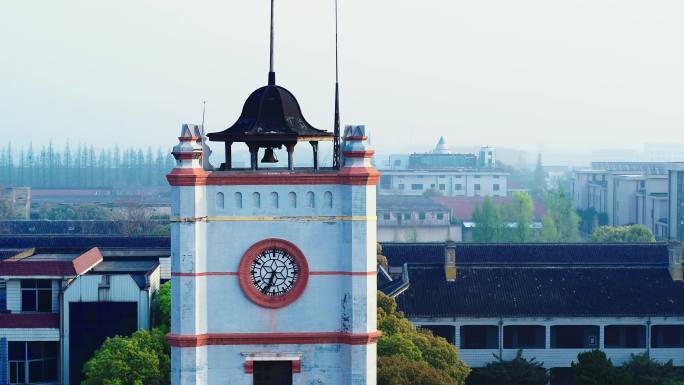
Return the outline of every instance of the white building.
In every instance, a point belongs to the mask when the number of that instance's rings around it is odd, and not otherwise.
[[[667,172],[668,164],[660,163],[621,162],[617,163],[601,162],[594,162],[591,169],[574,170],[573,174],[571,192],[577,208],[582,210],[593,209],[605,219],[605,225],[616,226],[635,224],[641,224],[647,227],[660,239],[667,239],[667,229],[668,181]]]
[[[84,249],[17,249],[3,248],[0,253],[4,257],[0,261],[0,384],[80,384],[83,365],[107,337],[130,334],[136,330],[150,328],[150,312],[152,301],[160,282],[159,258],[147,259],[133,258],[105,260],[98,248]]]
[[[448,207],[428,198],[423,197],[382,195],[378,197],[377,208],[378,221],[377,226],[377,236],[379,242],[443,242],[447,241],[462,242],[462,227],[460,223],[452,223],[451,211]]]
[[[684,241],[684,163],[673,163],[669,164],[668,175],[668,182],[669,188],[668,193],[667,222],[668,226],[669,238],[675,240]]]
[[[376,186],[379,175],[371,163],[372,155],[365,126],[346,126],[341,151],[334,150],[334,159],[342,158],[342,162],[331,169],[319,167],[318,146],[320,141],[336,141],[336,134],[312,127],[305,119],[293,94],[275,83],[275,72],[270,72],[268,85],[257,90],[250,95],[237,122],[225,131],[207,134],[210,141],[221,142],[226,154],[225,162],[215,170],[205,162],[208,148],[200,126],[183,125],[179,143],[172,152],[178,164],[167,177],[172,187],[171,251],[172,255],[172,325],[168,340],[171,346],[172,385],[255,384],[309,384],[372,385],[376,384],[376,342],[380,335],[376,327],[376,245]],[[233,143],[246,143],[250,153],[250,169],[236,169],[232,162]],[[295,168],[295,147],[311,146],[313,168]],[[286,167],[273,167],[278,161],[273,150],[287,149]]]
[[[505,359],[513,359],[520,348],[526,358],[534,357],[552,372],[551,384],[562,383],[578,353],[599,348],[618,366],[631,359],[629,355],[648,352],[652,358],[662,362],[672,360],[675,366],[684,366],[684,283],[682,279],[681,245],[660,243],[648,244],[462,244],[413,244],[415,245],[383,244],[383,253],[388,259],[390,270],[402,281],[403,289],[395,283],[389,284],[393,292],[401,293],[396,297],[399,309],[416,325],[433,331],[458,347],[460,358],[472,368],[482,367],[494,360],[494,353]]]
[[[385,169],[381,170],[382,175],[379,188],[379,195],[398,195],[419,196],[429,190],[437,190],[444,196],[508,196],[508,173],[498,170],[494,167],[496,158],[494,149],[486,146],[481,148],[479,157],[473,154],[459,154],[449,151],[442,136],[432,152],[423,154],[418,153],[407,155],[391,155]]]

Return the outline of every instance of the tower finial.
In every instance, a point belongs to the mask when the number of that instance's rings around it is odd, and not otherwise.
[[[339,97],[339,65],[338,42],[338,0],[335,0],[335,101],[334,124],[333,160],[333,169],[339,169],[341,164],[340,149],[340,120]]]
[[[275,85],[274,59],[274,0],[271,0],[271,7],[270,30],[270,55],[269,72],[268,85]]]

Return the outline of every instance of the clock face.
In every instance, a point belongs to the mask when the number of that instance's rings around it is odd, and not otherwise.
[[[250,277],[252,285],[261,293],[268,296],[282,296],[291,291],[296,284],[298,279],[300,270],[295,258],[284,249],[274,248],[262,250],[253,260],[250,265]]]
[[[308,283],[309,271],[307,260],[299,248],[289,241],[271,238],[260,241],[249,247],[241,259],[238,272],[240,285],[247,298],[258,305],[269,308],[281,308],[290,304],[302,295]]]

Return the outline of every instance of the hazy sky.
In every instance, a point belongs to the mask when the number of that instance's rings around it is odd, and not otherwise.
[[[584,151],[591,147],[641,147],[643,142],[684,142],[684,1],[678,0],[340,0],[341,13],[342,124],[359,123],[369,126],[375,147],[384,152],[428,149],[443,134],[452,145],[488,145],[550,151]],[[195,1],[92,0],[20,1],[0,0],[0,132],[17,144],[46,143],[50,137],[61,146],[68,137],[72,143],[168,146],[174,144],[182,123],[201,121],[201,101],[207,99],[207,130],[220,131],[235,122],[246,96],[267,81],[269,0]],[[297,95],[307,119],[317,128],[332,129],[334,65],[333,0],[276,0],[276,69],[279,83]]]

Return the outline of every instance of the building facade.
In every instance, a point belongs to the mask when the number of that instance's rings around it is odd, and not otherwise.
[[[83,365],[107,337],[129,334],[139,329],[149,329],[153,298],[159,286],[160,274],[158,258],[139,258],[131,249],[132,255],[122,259],[105,257],[99,248],[15,248],[4,245],[0,249],[0,366],[0,384],[81,384]],[[122,253],[117,249],[113,254]]]
[[[682,279],[681,243],[644,244],[415,244],[411,245],[383,244],[381,249],[388,260],[390,273],[403,283],[403,290],[394,282],[386,286],[396,293],[398,307],[414,325],[429,329],[457,346],[461,359],[473,368],[483,367],[498,355],[505,359],[512,359],[521,348],[525,358],[536,357],[552,374],[552,384],[565,383],[571,364],[581,352],[601,348],[617,366],[627,362],[632,354],[648,352],[652,358],[664,363],[672,359],[675,366],[684,366],[684,283]]]
[[[398,195],[419,196],[430,190],[434,190],[445,196],[508,196],[508,173],[498,170],[495,166],[496,158],[494,149],[490,147],[482,147],[479,157],[473,154],[461,154],[449,152],[443,137],[432,152],[423,154],[419,153],[407,155],[391,155],[385,169],[381,170],[382,174],[379,187],[379,195]]]
[[[170,336],[173,385],[211,384],[242,384],[285,385],[323,384],[374,385],[376,381],[376,342],[379,336],[376,326],[376,186],[379,175],[370,162],[373,155],[364,126],[346,126],[341,151],[342,161],[339,168],[323,168],[318,165],[318,141],[334,140],[333,134],[313,128],[306,121],[293,94],[275,84],[275,74],[270,72],[268,85],[257,90],[248,98],[241,117],[233,126],[222,132],[207,134],[210,140],[224,143],[226,151],[225,163],[215,169],[202,160],[206,157],[206,143],[199,126],[183,125],[179,144],[172,150],[178,164],[167,177],[172,187],[171,251],[172,255],[172,322]],[[238,169],[233,166],[231,144],[245,141],[250,151],[250,168]],[[294,168],[295,145],[312,145],[314,168]],[[273,150],[285,146],[288,156],[286,167],[272,167],[278,162]]]

